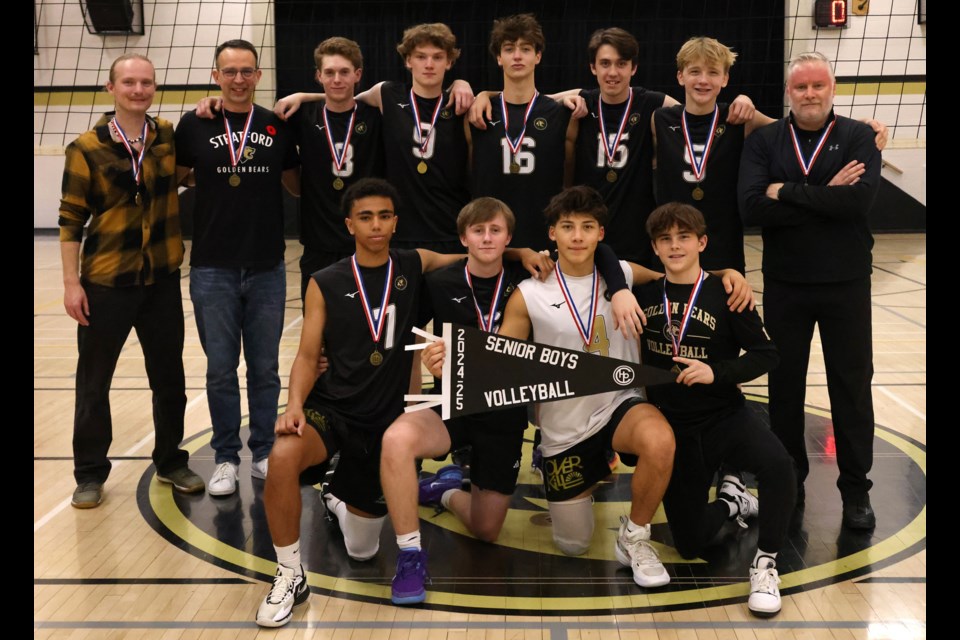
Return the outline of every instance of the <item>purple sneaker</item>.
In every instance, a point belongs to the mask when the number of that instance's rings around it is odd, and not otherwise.
[[[397,559],[397,570],[392,582],[392,595],[391,599],[394,604],[414,604],[423,602],[426,598],[425,583],[429,583],[429,578],[427,574],[427,555],[425,551],[413,549],[401,549]]]
[[[442,496],[445,492],[451,489],[460,489],[463,481],[463,471],[458,465],[448,465],[441,468],[436,475],[425,478],[419,481],[419,503],[423,505],[434,505],[439,504]]]
[[[543,471],[543,456],[542,452],[538,446],[534,446],[532,453],[531,470],[535,473],[539,475],[542,480],[544,476]]]

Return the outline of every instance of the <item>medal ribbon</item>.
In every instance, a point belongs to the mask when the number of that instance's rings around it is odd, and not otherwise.
[[[326,137],[334,165],[334,173],[339,176],[346,158],[348,148],[351,140],[357,107],[355,103],[347,127],[345,139],[339,155],[336,151],[336,145],[333,138],[333,133],[328,118],[328,111],[326,105],[324,105],[323,112],[323,118]]]
[[[224,111],[224,123],[227,136],[228,147],[232,166],[236,167],[239,162],[241,154],[246,144],[252,124],[254,109],[252,105],[243,128],[239,147],[235,148],[233,144],[232,136],[233,132],[225,110]]]
[[[586,346],[590,346],[596,315],[597,305],[599,296],[600,282],[596,266],[594,267],[592,275],[592,287],[593,291],[590,304],[589,313],[589,327],[585,324],[580,316],[579,311],[575,303],[558,262],[555,266],[555,270],[562,293],[579,332]]]
[[[421,159],[423,159],[423,155],[426,151],[431,137],[435,130],[435,125],[438,118],[443,100],[443,95],[439,96],[430,121],[430,131],[425,138],[422,133],[420,115],[415,95],[411,87],[409,97],[415,123],[415,129],[416,137],[420,150]]]
[[[501,109],[504,123],[504,136],[511,151],[514,157],[519,152],[525,133],[527,124],[527,120],[532,110],[539,95],[539,92],[535,90],[534,94],[525,111],[522,129],[515,141],[510,138],[509,129],[509,116],[503,93],[500,94]]]
[[[501,269],[496,284],[490,307],[489,318],[485,320],[478,302],[475,296],[471,274],[465,264],[464,271],[465,277],[467,284],[470,289],[478,319],[479,329],[489,332],[493,332],[494,321],[498,304],[502,294],[502,287],[505,271]]]
[[[603,104],[602,95],[599,99],[600,106],[599,113],[599,125],[605,154],[607,158],[607,166],[612,168],[615,155],[620,143],[621,138],[631,109],[634,91],[630,90],[628,100],[622,117],[620,121],[615,139],[611,142],[607,133],[603,113]]]
[[[719,114],[719,108],[715,105],[714,111],[703,153],[699,163],[694,152],[693,143],[686,117],[686,110],[681,111],[681,122],[683,135],[687,151],[691,160],[691,166],[694,176],[698,183],[702,180],[702,176],[704,172],[708,156],[711,150]]]
[[[679,357],[679,347],[689,328],[689,319],[705,279],[705,273],[701,267],[698,278],[692,289],[680,324],[679,335],[672,331],[670,333],[674,355]],[[664,311],[667,325],[672,328],[672,318],[670,310],[670,303],[666,291],[667,279],[663,278],[663,295]]]
[[[820,139],[817,143],[808,163],[803,157],[800,145],[794,125],[790,121],[790,132],[796,157],[805,177],[808,176],[834,126],[837,122],[835,117],[826,128]]]
[[[142,144],[141,150],[137,153],[129,142],[125,133],[115,117],[111,121],[112,126],[115,128],[121,141],[131,158],[132,164],[132,172],[135,183],[139,186],[141,176],[143,160],[145,156],[146,144],[146,139],[148,127],[146,120],[144,122],[143,129],[141,134]]]
[[[380,307],[380,314],[374,319],[372,308],[365,290],[355,253],[351,258],[352,271],[361,299],[362,306],[370,334],[375,344],[379,343],[385,324],[386,310],[392,290],[393,270],[393,262],[392,257],[388,258],[388,266]]]

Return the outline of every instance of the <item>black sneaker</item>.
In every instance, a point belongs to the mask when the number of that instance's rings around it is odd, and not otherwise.
[[[871,530],[875,528],[876,524],[876,518],[870,501],[869,494],[864,494],[862,497],[846,499],[843,502],[843,513],[842,522],[843,526],[849,529],[862,530]]]

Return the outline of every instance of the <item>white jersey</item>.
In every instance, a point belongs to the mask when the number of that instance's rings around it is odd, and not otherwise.
[[[585,345],[577,324],[568,306],[555,270],[544,282],[531,278],[519,284],[532,325],[534,341],[541,343],[639,363],[638,341],[625,339],[619,330],[615,330],[611,303],[605,298],[606,284],[598,274],[600,288],[590,344]],[[600,431],[608,422],[615,409],[626,399],[644,397],[639,387],[545,403],[538,404],[539,425],[542,433],[542,449],[544,456],[555,456]],[[593,276],[565,276],[565,281],[584,325],[590,326],[589,312],[593,291]],[[626,262],[620,261],[628,286],[632,286],[632,273]]]

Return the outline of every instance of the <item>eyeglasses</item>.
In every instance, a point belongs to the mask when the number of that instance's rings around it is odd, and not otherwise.
[[[257,69],[251,68],[236,69],[232,68],[226,68],[219,71],[221,75],[228,79],[233,79],[239,74],[245,79],[249,79],[253,77]]]

